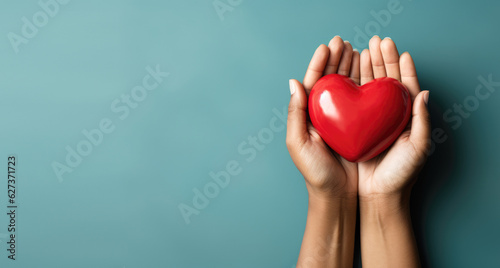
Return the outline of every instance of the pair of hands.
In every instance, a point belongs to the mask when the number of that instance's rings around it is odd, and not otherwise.
[[[410,191],[418,172],[424,163],[430,148],[430,124],[427,106],[429,92],[420,90],[414,63],[408,51],[399,56],[395,43],[389,38],[382,40],[376,35],[369,41],[369,50],[365,49],[361,54],[352,48],[351,44],[337,36],[330,41],[328,46],[322,44],[316,50],[307,70],[302,84],[296,80],[290,80],[291,99],[289,106],[286,143],[293,161],[305,178],[309,194],[322,199],[359,197],[368,199],[374,197],[380,197],[405,194]],[[316,81],[325,75],[336,73],[348,76],[359,86],[381,77],[389,77],[399,80],[408,88],[413,102],[411,122],[391,147],[376,157],[368,161],[360,163],[353,163],[346,160],[329,148],[309,121],[307,111],[307,103],[308,95]]]

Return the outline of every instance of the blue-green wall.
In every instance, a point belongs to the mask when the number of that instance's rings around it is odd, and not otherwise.
[[[219,16],[212,1],[72,0],[53,11],[53,17],[38,14],[38,32],[20,43],[24,17],[30,20],[43,8],[35,1],[1,1],[0,6],[0,152],[2,173],[6,174],[7,156],[14,153],[18,156],[16,261],[7,260],[7,174],[0,182],[0,267],[294,267],[306,221],[307,195],[303,179],[292,163],[285,146],[285,132],[282,128],[282,113],[289,100],[288,78],[302,79],[306,67],[315,48],[335,35],[348,39],[360,50],[366,47],[362,39],[355,39],[358,29],[392,37],[401,52],[410,51],[416,63],[422,87],[431,91],[430,102],[434,127],[444,129],[446,140],[438,144],[414,191],[413,210],[415,227],[425,263],[433,267],[499,267],[500,185],[500,86],[485,99],[474,103],[475,90],[481,84],[478,77],[500,81],[500,36],[498,32],[500,3],[496,1],[383,1],[277,1],[222,0],[230,9]],[[66,166],[67,145],[74,150],[85,137],[81,131],[98,128],[102,120],[108,123],[102,140],[68,172],[58,178],[53,169],[54,161]],[[146,83],[159,84],[125,113],[122,94],[139,93],[149,66],[170,74]],[[214,195],[207,205],[200,200],[197,212],[186,222],[178,207],[192,207],[196,189],[203,191],[205,186]],[[215,189],[210,173],[227,169],[232,172],[228,186]],[[373,14],[388,9],[388,4],[398,6],[388,21],[377,22]],[[250,145],[248,138],[259,134],[268,143],[258,150]],[[465,102],[472,111],[457,119],[454,105]]]

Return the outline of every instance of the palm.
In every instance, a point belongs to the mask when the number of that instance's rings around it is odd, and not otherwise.
[[[374,158],[368,161],[359,164],[360,180],[360,192],[379,193],[383,193],[392,192],[402,188],[407,183],[406,178],[403,174],[407,174],[415,169],[412,158],[415,153],[413,146],[409,140],[410,130],[408,130],[403,132],[390,149]],[[388,171],[396,171],[394,172],[386,172]]]
[[[317,131],[310,124],[309,129],[310,145],[304,149],[304,154],[307,158],[312,160],[308,167],[313,171],[315,175],[311,174],[311,183],[318,185],[328,186],[331,189],[337,189],[345,187],[354,190],[356,186],[357,172],[357,164],[349,162],[330,149],[322,139]]]

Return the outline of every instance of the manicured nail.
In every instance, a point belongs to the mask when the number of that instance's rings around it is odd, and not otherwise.
[[[429,93],[429,91],[427,91],[424,95],[424,101],[426,105],[428,105]]]
[[[357,48],[354,48],[353,51],[358,52],[359,52]]]
[[[390,37],[385,37],[385,39],[393,40],[390,38]]]
[[[290,79],[289,81],[290,93],[292,95],[294,94],[296,90],[296,86],[293,80],[294,79]]]

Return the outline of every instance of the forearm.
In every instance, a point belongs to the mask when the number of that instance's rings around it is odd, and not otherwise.
[[[360,197],[360,223],[361,251],[363,267],[382,267],[386,268],[397,267],[403,267],[407,268],[420,267],[418,252],[415,239],[412,228],[409,204],[409,194],[390,195],[365,197]]]
[[[332,199],[327,199],[319,198],[309,195],[309,201],[308,214],[306,226],[298,261],[297,268],[331,267],[352,267],[353,261],[354,241],[356,221],[357,197]]]

